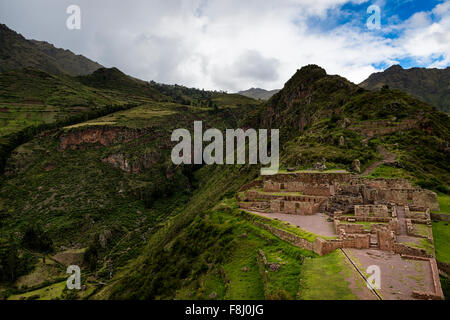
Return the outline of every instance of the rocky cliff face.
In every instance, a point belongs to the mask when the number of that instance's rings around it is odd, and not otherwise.
[[[126,172],[131,173],[138,173],[145,169],[149,169],[159,161],[162,154],[149,152],[144,154],[136,159],[127,159],[127,156],[122,153],[112,154],[107,157],[102,159],[102,162],[111,164],[112,166],[120,169]]]
[[[105,146],[117,143],[126,143],[139,138],[150,131],[147,129],[133,129],[116,127],[112,128],[96,127],[86,129],[78,130],[61,135],[60,138],[59,150],[62,151],[68,148],[73,150],[82,148],[84,144],[99,144]]]

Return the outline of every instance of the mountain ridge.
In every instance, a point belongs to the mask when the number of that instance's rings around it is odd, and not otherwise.
[[[358,85],[369,90],[376,90],[381,88],[386,85],[392,89],[397,89],[405,92],[436,107],[441,111],[450,113],[450,66],[445,69],[431,68],[416,68],[405,69],[398,65],[393,65],[384,71],[375,73],[371,75],[365,80]]]
[[[57,48],[48,42],[35,40],[28,40],[20,34],[12,30],[3,24],[0,24],[0,72],[11,71],[29,67],[42,70],[54,74],[65,74],[73,76],[87,75],[104,66],[81,55],[77,55],[68,50]]]
[[[236,92],[239,94],[250,98],[264,100],[269,100],[272,96],[280,91],[280,89],[268,90],[267,90],[260,88],[255,88],[253,87],[247,90]]]

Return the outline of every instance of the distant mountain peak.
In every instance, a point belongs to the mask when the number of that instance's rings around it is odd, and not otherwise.
[[[45,41],[32,40],[28,40],[18,33],[12,30],[3,24],[0,24],[0,72],[4,72],[8,71],[17,70],[29,67],[35,69],[39,69],[52,74],[67,74],[72,76],[85,75],[90,74],[103,66],[81,55],[75,54],[69,50],[57,48],[53,45]]]
[[[393,65],[384,71],[375,73],[371,75],[359,85],[365,89],[374,90],[379,89],[385,85],[389,86],[389,88],[403,91],[427,103],[436,107],[441,111],[450,113],[450,68],[443,69],[431,68],[415,68],[405,69],[398,65]]]
[[[397,64],[390,66],[389,68],[384,71],[386,72],[396,71],[400,71],[404,70],[401,65]]]
[[[251,98],[255,99],[264,100],[269,100],[272,96],[280,91],[279,89],[271,90],[264,90],[266,89],[252,87],[252,88],[243,91],[239,91],[238,94]]]
[[[315,64],[308,64],[310,65],[306,65],[297,70],[297,72],[307,74],[312,72],[326,76],[327,74],[325,69]]]

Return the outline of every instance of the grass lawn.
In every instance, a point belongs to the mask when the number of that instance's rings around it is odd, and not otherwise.
[[[230,280],[229,298],[234,300],[245,299],[255,300],[264,299],[264,288],[260,273],[259,274],[256,258],[258,248],[261,244],[260,239],[250,239],[254,237],[250,237],[247,241],[240,241],[239,247],[233,252],[231,263],[225,265],[224,268]],[[245,267],[249,268],[249,271],[245,272],[241,270]]]
[[[384,165],[380,165],[367,177],[372,178],[397,178],[406,179],[410,181],[414,180],[414,179],[410,172],[401,168],[396,168],[389,166]]]
[[[435,247],[436,255],[437,260],[446,263],[450,263],[450,227],[449,223],[442,221],[437,222],[432,222],[433,234]]]
[[[450,196],[445,194],[439,193],[438,194],[438,200],[440,208],[440,212],[435,211],[433,212],[442,213],[450,214]]]
[[[345,280],[353,277],[352,272],[343,261],[344,257],[340,251],[335,251],[327,255],[312,259],[306,259],[302,267],[301,276],[300,299],[305,300],[355,300],[359,298],[352,292],[349,286],[349,281]]]
[[[32,291],[12,296],[7,299],[10,300],[20,300],[22,296],[26,299],[30,297],[35,296],[37,301],[38,300],[50,300],[55,299],[61,297],[63,291],[66,287],[66,280],[64,280],[64,281],[56,283],[52,285],[48,286]]]

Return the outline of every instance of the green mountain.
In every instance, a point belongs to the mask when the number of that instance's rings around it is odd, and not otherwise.
[[[280,129],[280,171],[314,171],[317,163],[334,172],[348,171],[369,178],[406,178],[411,184],[438,191],[442,212],[449,211],[450,123],[448,115],[402,91],[384,87],[370,92],[339,76],[330,76],[319,66],[309,65],[298,70],[282,89],[265,102],[235,94],[207,91],[134,79],[115,68],[100,68],[91,74],[76,76],[27,68],[0,73],[0,143],[4,173],[0,177],[0,298],[25,299],[358,299],[359,289],[366,286],[338,250],[322,257],[284,241],[269,231],[273,227],[311,242],[320,236],[284,222],[255,216],[238,209],[236,197],[243,186],[259,178],[260,165],[176,165],[171,162],[172,131],[183,127],[193,132],[193,121],[202,121],[204,129],[217,128],[223,132],[228,128]],[[433,223],[436,250],[443,262],[449,262],[448,226]],[[66,265],[81,264],[84,290],[66,291]]]
[[[259,88],[250,88],[250,89],[243,91],[239,91],[238,94],[255,99],[265,100],[269,100],[273,95],[280,91],[280,90],[277,89],[273,90],[267,90]]]
[[[46,42],[25,39],[23,36],[10,29],[5,24],[0,24],[0,72],[22,69],[28,67],[42,70],[54,74],[66,74],[74,76],[79,75],[87,75],[102,67],[101,65],[88,59],[83,56],[75,54],[68,50],[56,48],[52,45]]]
[[[151,236],[141,255],[118,273],[115,281],[96,294],[94,298],[209,299],[213,296],[224,299],[293,299],[296,295],[298,278],[294,276],[296,268],[324,268],[323,272],[329,268],[337,268],[338,272],[347,273],[338,254],[322,257],[313,256],[297,248],[293,251],[275,238],[248,222],[249,218],[239,210],[233,197],[242,185],[258,176],[257,168],[250,166],[208,166],[195,171],[193,176],[197,186],[187,203],[173,211],[173,215],[160,230]],[[412,183],[448,193],[450,163],[447,155],[450,124],[448,116],[437,111],[432,107],[399,91],[384,89],[375,92],[367,91],[338,76],[329,76],[321,67],[307,66],[300,70],[288,81],[283,89],[265,104],[253,109],[242,123],[244,127],[281,128],[281,154],[282,170],[293,167],[297,170],[312,168],[317,161],[323,162],[329,169],[350,170],[353,160],[359,159],[364,170],[383,156],[379,151],[386,149],[395,154],[398,162],[395,166],[381,165],[367,173],[372,177],[408,178]],[[313,288],[307,288],[301,297],[339,299],[344,297],[355,298],[343,279],[328,279],[328,285],[313,293]],[[270,253],[274,261],[284,261],[294,269],[285,268],[282,274],[263,279],[258,271],[257,256],[260,249]],[[295,264],[308,258],[312,261],[302,266]],[[301,281],[313,281],[302,273]]]
[[[361,87],[371,90],[379,89],[383,86],[386,85],[393,89],[397,89],[403,91],[436,107],[441,111],[450,113],[450,67],[443,69],[435,69],[419,68],[403,69],[400,65],[395,65],[382,72],[372,74],[371,76],[360,84]]]

